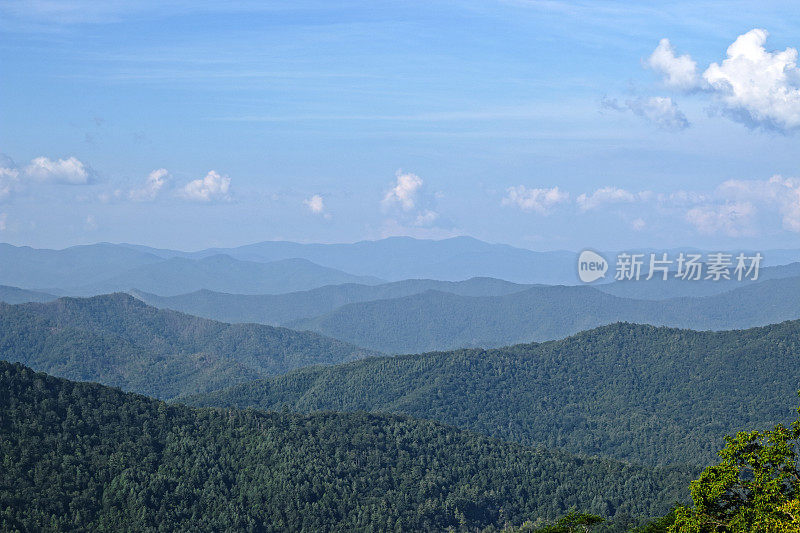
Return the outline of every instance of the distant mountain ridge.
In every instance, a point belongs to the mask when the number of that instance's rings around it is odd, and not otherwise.
[[[573,285],[579,283],[576,268],[577,253],[573,251],[535,251],[503,244],[487,243],[471,237],[463,236],[440,240],[430,240],[399,237],[339,244],[306,244],[282,241],[268,241],[230,248],[213,248],[192,252],[153,248],[140,245],[102,243],[70,247],[62,250],[37,249],[0,244],[0,284],[61,294],[87,296],[103,292],[137,289],[166,296],[206,289],[222,292],[253,294],[277,294],[343,283],[373,284],[388,280],[425,279],[460,281],[476,277],[496,278],[522,284]],[[299,283],[268,283],[253,264],[275,263],[285,260],[304,260],[316,264],[316,271],[310,264],[296,263]],[[800,261],[800,250],[765,251],[765,266]],[[227,269],[250,275],[250,283],[225,278],[225,271],[213,270],[213,262],[228,262]],[[642,283],[632,287],[639,294],[617,294],[639,298],[653,298]],[[709,294],[723,289],[711,284],[702,284]],[[158,284],[156,278],[167,274],[173,282]],[[289,280],[293,278],[273,273],[276,280]],[[668,296],[690,295],[692,293],[673,293]],[[654,286],[656,296],[663,286]]]
[[[376,353],[315,334],[262,325],[248,324],[230,325],[169,310],[158,310],[126,294],[113,294],[89,298],[62,298],[52,302],[11,305],[0,304],[0,358],[21,363],[62,377],[94,381],[163,398],[170,398],[181,394],[211,390],[309,365],[341,362],[371,355]]]
[[[137,289],[165,296],[174,295],[205,289],[252,294],[282,293],[309,289],[334,284],[348,283],[375,284],[384,281],[375,277],[353,275],[300,258],[283,259],[267,263],[246,261],[219,254],[199,258],[175,257],[166,258],[122,245],[100,244],[69,248],[62,250],[43,250],[0,244],[0,284],[61,295],[86,296]]]
[[[250,322],[277,325],[330,312],[343,305],[351,303],[408,296],[429,290],[435,290],[468,296],[495,295],[508,294],[526,289],[530,286],[489,278],[473,278],[460,282],[453,282],[433,280],[407,280],[377,285],[344,284],[327,286],[309,290],[277,295],[249,295],[233,294],[204,290],[170,297],[166,297],[135,290],[129,293],[155,307],[172,309],[195,315],[233,323]]]
[[[319,317],[286,322],[286,326],[300,330],[308,330],[387,353],[414,353],[470,347],[495,347],[520,343],[558,339],[590,328],[621,321],[704,330],[748,328],[800,318],[800,276],[757,282],[725,293],[696,298],[676,298],[665,300],[637,300],[611,295],[594,286],[539,286],[504,295],[479,297],[464,296],[433,290],[397,298],[347,304]]]

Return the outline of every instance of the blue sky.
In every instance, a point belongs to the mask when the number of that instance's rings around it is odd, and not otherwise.
[[[281,239],[309,242],[346,242],[397,235],[437,238],[464,235],[541,250],[642,247],[796,248],[800,242],[800,76],[791,51],[800,45],[800,8],[790,2],[650,2],[469,1],[409,2],[0,1],[0,241],[52,248],[97,241],[130,242],[187,249]]]

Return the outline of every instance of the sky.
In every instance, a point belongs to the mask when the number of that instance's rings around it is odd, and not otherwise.
[[[271,240],[346,242],[400,235],[435,239],[461,235],[538,250],[702,247],[726,249],[800,248],[800,68],[800,7],[791,2],[581,2],[506,0],[337,2],[297,0],[282,2],[0,0],[0,241],[42,248],[103,241],[136,243],[187,250]]]

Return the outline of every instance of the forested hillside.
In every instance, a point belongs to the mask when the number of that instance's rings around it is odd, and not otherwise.
[[[113,294],[85,299],[65,298],[42,304],[0,305],[0,355],[3,359],[23,363],[36,369],[72,379],[96,381],[128,390],[165,398],[194,392],[207,391],[313,364],[332,364],[373,354],[348,344],[311,333],[251,324],[232,325],[195,317],[172,311],[153,308],[126,294]]]
[[[262,531],[440,530],[521,524],[525,520],[552,519],[577,506],[626,524],[631,518],[663,514],[676,499],[686,499],[687,472],[676,469],[647,469],[603,459],[581,459],[563,453],[533,449],[486,438],[428,421],[367,413],[302,415],[230,410],[192,410],[95,384],[77,383],[35,372],[23,366],[0,362],[0,455],[0,528],[4,531],[119,531],[123,530]]]
[[[749,330],[712,333],[629,324],[616,324],[587,331],[563,340],[491,350],[467,350],[369,359],[332,367],[307,369],[209,394],[183,399],[192,405],[254,407],[312,412],[320,410],[367,410],[393,412],[431,419],[512,441],[556,447],[586,454],[599,454],[654,465],[713,462],[724,436],[742,428],[765,426],[792,417],[791,402],[800,385],[800,320]]]
[[[138,291],[130,293],[152,306],[171,309],[226,322],[251,322],[276,325],[303,318],[312,317],[329,312],[343,305],[356,302],[402,297],[431,290],[437,290],[467,296],[483,296],[508,294],[526,289],[528,286],[491,278],[474,278],[458,282],[418,279],[375,285],[367,285],[350,283],[327,286],[309,290],[272,295],[229,294],[206,290],[169,297]]]
[[[800,318],[800,276],[750,284],[726,293],[698,298],[677,298],[659,301],[637,300],[617,297],[590,286],[540,286],[501,296],[473,297],[434,291],[398,298],[350,304],[318,317],[285,323],[293,329],[310,330],[362,346],[389,353],[410,353],[466,347],[495,347],[518,343],[557,339],[601,325],[622,321],[704,330],[747,328]]]

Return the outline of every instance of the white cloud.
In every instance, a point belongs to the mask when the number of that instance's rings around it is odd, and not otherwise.
[[[128,195],[131,200],[138,201],[149,201],[154,200],[164,186],[169,176],[169,172],[165,168],[161,168],[151,171],[142,188],[131,190]]]
[[[745,201],[764,205],[768,212],[777,212],[781,217],[783,227],[789,231],[800,232],[800,179],[794,178],[787,178],[777,175],[767,180],[729,180],[723,183],[718,189],[718,194],[724,198],[740,202]]]
[[[383,209],[391,213],[394,218],[393,220],[387,220],[387,224],[396,228],[406,228],[406,232],[417,234],[412,228],[439,229],[438,226],[449,226],[449,222],[441,219],[435,208],[436,199],[442,195],[438,193],[432,194],[425,189],[423,180],[416,174],[399,170],[396,172],[394,185],[386,192],[381,202]]]
[[[320,215],[327,219],[331,219],[331,215],[326,211],[326,207],[324,202],[324,198],[320,194],[316,194],[308,198],[303,201],[304,204],[312,213]]]
[[[640,218],[637,218],[633,220],[631,224],[632,228],[636,231],[640,231],[644,229],[646,227],[646,223],[644,219]]]
[[[36,157],[25,169],[25,174],[32,179],[43,182],[50,182],[63,183],[77,185],[90,183],[92,178],[92,172],[86,165],[75,157],[71,157],[64,159],[52,160],[45,157]]]
[[[426,209],[417,215],[413,223],[414,226],[419,227],[432,227],[438,219],[439,215],[434,211]]]
[[[5,231],[7,228],[7,221],[8,217],[7,213],[0,213],[0,231]]]
[[[697,88],[701,81],[698,75],[696,62],[688,54],[680,56],[676,55],[674,48],[668,39],[665,38],[660,41],[658,46],[647,60],[646,65],[663,76],[664,82],[668,87],[683,90],[691,90]]]
[[[652,197],[652,193],[648,191],[634,193],[624,189],[613,187],[603,187],[590,194],[583,193],[576,198],[576,202],[582,211],[586,211],[603,205],[619,203],[630,203],[638,201],[646,200]]]
[[[689,55],[677,56],[668,39],[663,39],[645,64],[663,76],[664,83],[671,88],[686,92],[700,90],[712,99],[726,116],[753,128],[758,127],[787,133],[800,128],[800,70],[797,65],[798,52],[796,48],[787,47],[784,51],[768,51],[765,47],[768,35],[766,30],[757,28],[739,36],[728,48],[725,59],[718,63],[711,63],[701,76],[697,76],[696,65]],[[675,114],[675,120],[666,122],[681,125],[680,115]],[[664,116],[668,115],[668,105],[663,103]]]
[[[184,186],[180,194],[186,199],[193,201],[204,202],[208,202],[216,200],[227,200],[230,186],[231,179],[226,176],[222,176],[212,169],[204,178],[198,179],[191,181]]]
[[[529,189],[523,185],[507,188],[507,194],[502,201],[502,205],[506,205],[515,206],[525,211],[533,211],[544,216],[548,214],[555,205],[568,201],[569,193],[560,190],[557,186],[550,188],[539,188]]]
[[[324,200],[322,196],[316,194],[307,199],[303,202],[313,213],[320,214],[324,212],[325,210]]]
[[[690,124],[684,113],[678,107],[670,97],[652,97],[644,99],[633,99],[626,102],[627,107],[635,114],[654,124],[660,128],[666,130],[678,131],[688,128]]]
[[[687,211],[685,218],[691,224],[701,233],[712,235],[722,233],[734,237],[753,234],[752,223],[757,210],[750,202],[736,202],[719,205],[708,205],[695,207]]]
[[[685,115],[670,97],[655,97],[643,98],[627,99],[622,105],[615,99],[603,98],[600,105],[604,108],[622,112],[629,111],[664,130],[677,131],[688,128],[690,123]]]
[[[727,50],[727,58],[719,64],[713,62],[702,75],[727,113],[735,119],[750,125],[779,130],[790,130],[800,126],[800,71],[797,67],[798,51],[794,48],[787,48],[783,51],[769,52],[764,47],[769,32],[762,29],[754,29],[738,37]]]
[[[386,193],[382,202],[384,206],[389,207],[393,205],[398,205],[405,211],[410,211],[414,209],[419,192],[423,184],[422,180],[417,174],[396,172],[396,184]]]
[[[15,168],[0,167],[0,201],[6,200],[12,196],[12,194],[18,190],[20,185],[19,176],[19,171]]]

